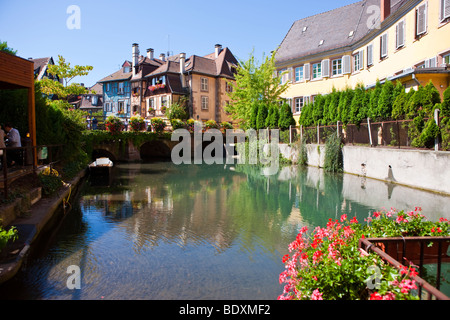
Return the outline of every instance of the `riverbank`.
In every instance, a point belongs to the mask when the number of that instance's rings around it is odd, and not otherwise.
[[[19,270],[30,251],[31,246],[45,230],[50,228],[58,213],[66,214],[70,209],[71,200],[76,196],[79,187],[82,181],[87,174],[87,170],[83,170],[77,176],[67,183],[51,197],[41,198],[39,191],[33,190],[33,195],[28,194],[8,205],[2,211],[2,215],[9,218],[7,230],[10,226],[14,226],[18,231],[18,238],[14,243],[10,244],[5,248],[6,252],[3,258],[0,257],[0,285],[13,277]],[[23,200],[30,201],[30,208],[24,210],[21,205]],[[21,214],[17,216],[17,209]]]

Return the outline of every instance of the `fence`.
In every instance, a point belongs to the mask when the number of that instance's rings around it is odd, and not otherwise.
[[[369,118],[367,121],[358,125],[350,124],[345,125],[338,123],[335,125],[306,127],[291,127],[289,140],[287,142],[294,142],[304,138],[307,143],[324,144],[330,135],[337,132],[344,144],[349,145],[365,145],[373,147],[381,146],[385,147],[406,148],[413,148],[412,141],[409,132],[416,130],[415,125],[413,120],[398,120],[378,122],[372,122]],[[448,141],[443,145],[438,138],[430,145],[426,147],[433,148],[437,151],[442,150],[448,151]],[[441,130],[448,130],[442,127]],[[429,119],[424,119],[425,123]]]
[[[9,185],[15,180],[36,171],[40,167],[48,166],[51,167],[61,160],[62,145],[43,145],[41,146],[31,146],[0,148],[1,157],[0,157],[3,174],[0,180],[0,185],[3,189],[4,198],[8,199]],[[37,166],[34,165],[33,158],[35,154],[37,158]],[[13,159],[16,163],[13,167],[8,166]]]
[[[399,269],[405,266],[397,260],[405,261],[407,266],[409,261],[418,266],[420,275],[412,277],[418,285],[418,295],[420,299],[424,298],[430,300],[434,299],[443,300],[449,300],[449,297],[440,291],[442,276],[441,267],[443,262],[449,262],[450,258],[448,254],[448,249],[450,241],[450,237],[402,237],[398,238],[371,238],[359,240],[359,248],[368,251],[370,250],[376,253],[382,258],[390,264]],[[424,280],[424,264],[436,264],[437,270],[435,277],[427,277],[433,280],[435,286]]]

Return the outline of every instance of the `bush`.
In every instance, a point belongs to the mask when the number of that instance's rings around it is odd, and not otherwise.
[[[111,115],[112,116],[108,116],[105,122],[105,124],[106,130],[113,134],[116,134],[123,130],[124,126],[123,122],[118,117]]]
[[[294,126],[296,125],[296,122],[293,116],[291,108],[287,103],[283,103],[280,108],[278,126],[280,130],[288,130],[291,125]]]
[[[193,119],[188,119],[186,122],[186,126],[187,130],[191,133],[195,132],[194,131],[195,120]]]
[[[450,86],[444,91],[443,96],[443,100],[441,104],[441,111],[440,116],[446,117],[450,116]]]
[[[179,119],[174,119],[170,120],[172,127],[173,130],[182,129],[186,128],[186,123]]]
[[[260,103],[258,107],[258,110],[256,120],[256,130],[263,129],[267,126],[265,126],[267,115],[268,117],[268,109],[266,105],[262,103]]]
[[[131,131],[141,131],[145,130],[145,123],[144,119],[140,116],[132,116],[130,119],[129,123],[131,128]]]
[[[338,133],[334,133],[329,136],[326,142],[325,149],[324,170],[328,172],[343,172],[343,163],[342,146],[341,141],[337,134]]]
[[[9,241],[13,241],[17,240],[18,236],[18,232],[15,227],[12,227],[7,231],[0,226],[0,252],[5,248]]]
[[[211,129],[219,129],[219,126],[215,120],[209,120],[205,122],[205,128],[206,130]]]
[[[367,219],[368,225],[361,225],[354,216],[350,221],[344,213],[339,220],[330,219],[325,227],[316,227],[309,236],[307,227],[302,227],[295,240],[289,246],[289,253],[282,258],[286,270],[279,275],[279,282],[285,284],[283,293],[277,299],[284,300],[296,299],[301,300],[415,300],[419,298],[414,292],[417,288],[414,278],[418,273],[413,266],[398,269],[383,261],[379,255],[359,249],[359,239],[366,237],[382,237],[394,235],[423,236],[445,236],[449,234],[449,221],[443,218],[434,223],[429,222],[419,213],[420,207],[415,210],[407,213],[403,211],[375,212]],[[378,270],[378,278],[374,274],[374,270]],[[374,286],[373,280],[377,280],[378,286]]]
[[[55,193],[63,184],[62,180],[59,174],[55,169],[51,169],[48,167],[42,171],[38,174],[38,177],[41,183],[42,187],[42,191],[44,195],[49,196]]]
[[[220,126],[222,130],[233,129],[233,125],[230,123],[226,121],[222,121],[224,122],[221,122]]]
[[[153,117],[155,118],[151,118],[151,124],[155,132],[160,133],[162,133],[163,132],[165,127],[166,127],[166,124],[164,120],[158,117]]]
[[[271,128],[269,129],[274,129],[278,127],[279,115],[279,107],[275,105],[271,105],[269,108],[268,113],[266,120],[265,126]]]

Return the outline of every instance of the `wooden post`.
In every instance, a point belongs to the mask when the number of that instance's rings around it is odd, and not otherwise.
[[[439,109],[435,109],[434,112],[434,119],[436,123],[436,124],[439,128],[440,125],[439,120],[439,115],[440,111]],[[435,151],[439,151],[439,139],[437,136],[435,139]]]
[[[368,116],[367,120],[368,128],[369,138],[371,148],[373,146],[371,132],[370,122],[370,118]]]
[[[340,121],[337,121],[337,136],[339,139],[340,135],[340,128],[339,127]]]
[[[37,142],[36,137],[36,122],[35,101],[35,97],[34,74],[34,64],[31,64],[30,69],[30,73],[31,77],[30,81],[30,85],[28,89],[28,117],[29,127],[30,139],[32,146],[32,160],[33,168],[37,168],[37,151],[35,147]]]
[[[292,125],[290,125],[289,128],[289,143],[292,144]]]

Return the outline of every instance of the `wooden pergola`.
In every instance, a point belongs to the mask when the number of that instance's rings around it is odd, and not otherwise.
[[[36,116],[35,109],[34,64],[32,61],[3,52],[0,51],[0,89],[6,89],[10,90],[19,89],[28,89],[28,119],[30,139],[33,149],[33,167],[36,167],[37,163],[36,146]]]

